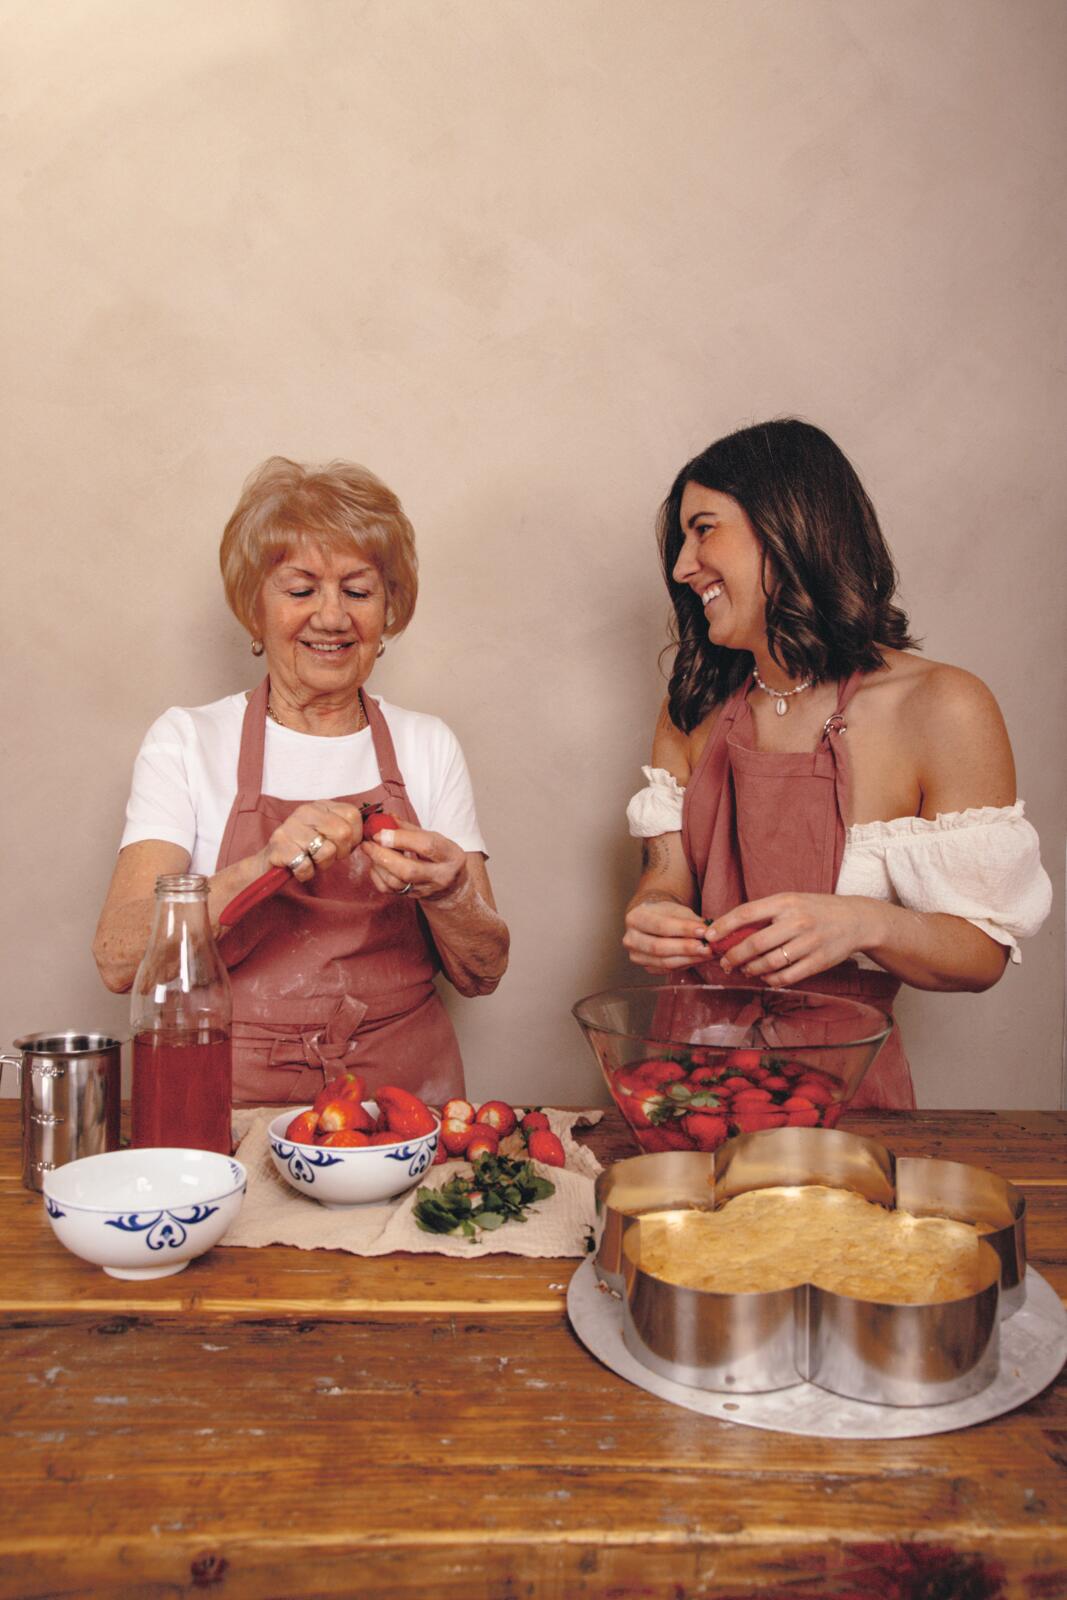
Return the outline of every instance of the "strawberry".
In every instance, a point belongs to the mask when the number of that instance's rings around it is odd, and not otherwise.
[[[643,1062],[634,1071],[634,1075],[642,1084],[658,1087],[684,1079],[687,1075],[684,1067],[679,1062],[663,1059],[654,1059]]]
[[[718,959],[727,953],[730,949],[767,925],[766,921],[753,924],[745,925],[715,940],[709,947],[711,954]]]
[[[379,1130],[368,1135],[368,1143],[372,1145],[396,1145],[402,1143],[403,1139],[396,1134],[387,1130]]]
[[[697,1148],[703,1151],[712,1151],[725,1141],[727,1134],[727,1123],[723,1117],[699,1111],[684,1115],[681,1125],[685,1132],[695,1141]]]
[[[824,1127],[833,1128],[837,1123],[844,1109],[840,1102],[826,1107],[823,1112],[822,1123]]]
[[[767,1109],[767,1111],[744,1111],[732,1116],[731,1121],[739,1133],[755,1132],[786,1125],[787,1113]]]
[[[723,1079],[720,1088],[725,1092],[747,1091],[753,1087],[750,1078],[733,1075]]]
[[[367,1133],[373,1131],[374,1125],[373,1120],[360,1102],[347,1098],[330,1100],[320,1110],[318,1120],[319,1130],[324,1133],[331,1133],[349,1130],[357,1130]]]
[[[469,1143],[476,1131],[475,1125],[454,1118],[442,1123],[440,1135],[440,1146],[451,1156],[460,1156],[465,1154]]]
[[[818,1109],[812,1108],[808,1110],[797,1109],[791,1110],[787,1113],[787,1122],[789,1126],[817,1126],[821,1118],[821,1113]]]
[[[475,1109],[472,1103],[468,1100],[456,1098],[448,1101],[442,1109],[442,1122],[453,1121],[463,1122],[469,1124],[475,1120]]]
[[[420,1098],[402,1088],[395,1086],[381,1086],[376,1091],[376,1099],[385,1116],[388,1131],[402,1138],[419,1137],[433,1132],[437,1124],[434,1115]]]
[[[789,1079],[778,1074],[768,1074],[760,1079],[761,1088],[771,1091],[788,1091],[790,1087]]]
[[[662,1115],[667,1104],[665,1097],[654,1089],[645,1089],[642,1093],[629,1096],[620,1103],[624,1115],[635,1128],[647,1128],[655,1126]]]
[[[818,1109],[810,1098],[795,1092],[780,1102],[783,1110],[790,1111],[805,1111]]]
[[[759,1051],[754,1049],[739,1049],[731,1052],[725,1064],[740,1071],[746,1071],[761,1065],[761,1056]]]
[[[642,1130],[639,1136],[643,1150],[653,1152],[660,1152],[674,1150],[691,1150],[695,1148],[694,1142],[678,1124],[672,1126],[652,1127]]]
[[[735,1093],[732,1097],[731,1104],[734,1109],[741,1110],[758,1110],[771,1108],[772,1096],[768,1089],[750,1087]]]
[[[565,1167],[565,1154],[563,1146],[558,1137],[549,1130],[536,1129],[531,1133],[528,1143],[528,1151],[531,1159],[553,1167]]]
[[[324,1134],[317,1142],[321,1145],[333,1147],[358,1147],[368,1145],[371,1141],[369,1135],[364,1131],[353,1129],[343,1129]]]
[[[831,1091],[822,1084],[807,1078],[801,1078],[794,1083],[792,1087],[794,1096],[802,1096],[811,1104],[818,1106],[827,1106],[831,1104],[834,1097]]]
[[[516,1127],[517,1121],[514,1111],[506,1102],[494,1100],[485,1103],[476,1111],[475,1123],[494,1128],[501,1139],[507,1137]]]
[[[549,1119],[541,1110],[533,1110],[526,1113],[520,1124],[520,1129],[527,1140],[534,1131],[541,1130],[551,1131]]]
[[[370,815],[363,820],[363,838],[374,840],[384,830],[396,830],[402,826],[401,822],[393,815],[387,812],[379,812]]]
[[[480,1128],[472,1135],[465,1152],[467,1158],[471,1163],[475,1163],[484,1156],[495,1156],[498,1150],[499,1142],[494,1129],[487,1125],[484,1128]]]
[[[366,1097],[366,1087],[363,1079],[357,1074],[346,1071],[330,1079],[319,1092],[313,1103],[313,1109],[317,1112],[321,1111],[325,1105],[336,1099],[352,1099],[361,1103]]]
[[[718,1083],[722,1075],[722,1069],[706,1065],[700,1065],[689,1076],[689,1082],[692,1087],[710,1086]]]
[[[297,1143],[314,1143],[318,1125],[318,1117],[313,1108],[296,1115],[287,1126],[285,1132],[285,1138]]]
[[[431,1165],[444,1164],[450,1159],[449,1153],[439,1138]]]

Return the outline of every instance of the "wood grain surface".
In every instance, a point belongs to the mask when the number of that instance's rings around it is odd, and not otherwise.
[[[43,1596],[381,1596],[385,1600],[514,1600],[602,1596],[631,1600],[1046,1600],[1067,1595],[1067,1379],[1010,1415],[957,1434],[880,1442],[805,1439],[748,1429],[672,1407],[604,1370],[575,1339],[565,1318],[564,1290],[576,1263],[490,1256],[470,1263],[426,1256],[361,1259],[324,1251],[217,1249],[174,1279],[124,1285],[68,1255],[51,1236],[40,1201],[18,1185],[15,1111],[0,1106],[0,1329],[6,1449],[0,1457],[0,1596]],[[913,1114],[852,1121],[902,1154],[933,1154],[985,1164],[1023,1186],[1029,1199],[1031,1261],[1067,1294],[1067,1115],[1009,1112]],[[625,1131],[612,1113],[587,1139],[604,1161],[632,1152]]]

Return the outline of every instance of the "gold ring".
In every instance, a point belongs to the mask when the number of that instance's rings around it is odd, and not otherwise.
[[[781,947],[781,952],[784,958],[783,968],[791,964],[791,959],[788,953],[787,949],[784,945]]]

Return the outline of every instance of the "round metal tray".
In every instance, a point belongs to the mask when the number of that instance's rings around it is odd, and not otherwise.
[[[809,1436],[872,1439],[920,1436],[962,1429],[1009,1412],[1041,1392],[1057,1376],[1067,1357],[1067,1313],[1053,1289],[1032,1267],[1027,1269],[1025,1304],[1000,1325],[1000,1373],[988,1387],[967,1399],[936,1406],[904,1407],[872,1404],[845,1399],[805,1382],[773,1392],[741,1395],[699,1390],[656,1375],[633,1357],[623,1344],[621,1300],[599,1282],[591,1257],[575,1271],[566,1297],[570,1321],[579,1339],[592,1354],[619,1376],[668,1402],[725,1421],[766,1430]]]

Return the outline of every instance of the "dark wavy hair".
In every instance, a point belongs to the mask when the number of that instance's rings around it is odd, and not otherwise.
[[[683,490],[691,482],[730,496],[743,507],[763,548],[767,636],[771,653],[791,678],[811,677],[816,683],[845,678],[855,670],[874,671],[884,664],[881,647],[916,648],[905,612],[892,602],[898,577],[872,504],[850,462],[826,432],[800,420],[784,419],[744,428],[712,444],[682,468],[659,512],[658,539],[663,571],[674,608],[671,636],[678,646],[669,682],[668,705],[674,725],[687,732],[739,687],[752,670],[752,655],[712,644],[698,596],[671,576],[684,540],[680,517]]]

